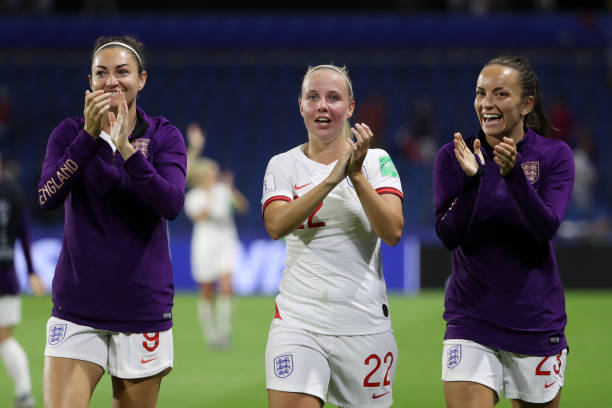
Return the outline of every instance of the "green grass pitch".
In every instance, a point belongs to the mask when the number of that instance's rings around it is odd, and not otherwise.
[[[192,293],[178,293],[175,299],[174,317],[175,369],[163,380],[158,407],[184,408],[197,407],[253,408],[267,407],[263,359],[268,329],[274,310],[273,297],[236,297],[234,303],[234,333],[232,347],[225,351],[213,351],[205,346],[196,318],[196,295]],[[394,407],[444,407],[440,378],[441,356],[443,295],[441,291],[426,291],[412,297],[391,295],[390,309],[399,350],[399,356],[394,388]],[[612,330],[610,315],[612,308],[612,291],[567,291],[568,335],[571,350],[568,360],[561,407],[608,407],[612,405],[608,396],[612,380],[611,362]],[[50,297],[38,298],[23,296],[23,321],[16,329],[15,336],[24,347],[29,357],[34,391],[38,406],[42,408],[42,373],[45,338],[45,324],[51,309]],[[111,407],[111,393],[110,378],[105,374],[93,395],[91,407]],[[13,407],[13,386],[4,368],[0,368],[0,407]],[[510,403],[503,399],[496,407],[510,408]]]

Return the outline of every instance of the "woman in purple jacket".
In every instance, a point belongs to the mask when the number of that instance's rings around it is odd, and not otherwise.
[[[38,192],[40,205],[45,209],[53,209],[63,204],[65,209],[65,226],[62,249],[55,272],[52,291],[53,311],[48,323],[43,384],[45,407],[88,407],[93,390],[107,368],[112,378],[114,407],[155,407],[162,377],[170,371],[173,363],[172,325],[173,281],[168,242],[167,221],[175,218],[183,208],[186,162],[184,139],[179,130],[163,117],[149,117],[136,103],[137,94],[145,85],[148,74],[145,70],[141,43],[130,37],[99,37],[93,48],[89,90],[85,91],[84,116],[66,119],[53,130],[49,139]]]
[[[452,272],[446,292],[444,318],[447,322],[442,359],[442,377],[447,407],[494,407],[502,389],[514,408],[532,406],[559,407],[568,347],[564,332],[566,321],[564,292],[557,268],[551,241],[566,212],[574,180],[574,167],[571,149],[563,142],[546,138],[551,128],[542,111],[538,78],[527,60],[520,57],[500,56],[487,63],[481,71],[476,84],[475,107],[482,131],[465,141],[460,133],[455,133],[453,142],[443,146],[437,155],[434,170],[434,192],[436,231],[444,245],[452,251]]]

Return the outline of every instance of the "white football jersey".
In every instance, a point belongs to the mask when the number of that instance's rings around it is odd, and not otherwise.
[[[233,195],[231,188],[224,183],[218,182],[208,191],[198,188],[193,188],[186,193],[184,208],[188,216],[193,218],[203,211],[208,212],[208,218],[194,222],[191,245],[192,269],[200,264],[203,268],[208,265],[209,269],[216,269],[215,264],[225,265],[232,264],[236,255],[236,248],[238,244],[238,238],[234,220],[232,203]],[[214,259],[221,256],[233,258],[226,260]]]
[[[348,176],[334,188],[300,227],[285,237],[287,258],[276,302],[279,316],[288,324],[318,333],[334,335],[362,335],[384,332],[391,328],[385,282],[383,276],[380,245],[381,241],[374,232]],[[311,160],[304,154],[302,145],[275,156],[269,161],[264,180],[262,206],[263,212],[269,203],[278,200],[291,201],[303,195],[326,178],[337,162],[326,165]],[[388,154],[383,149],[370,149],[367,154],[362,169],[371,185],[379,194],[390,193],[403,198],[399,176]]]

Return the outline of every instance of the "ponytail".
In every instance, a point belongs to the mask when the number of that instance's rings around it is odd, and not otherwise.
[[[525,116],[525,125],[529,127],[539,134],[547,138],[551,137],[552,132],[552,128],[549,121],[542,108],[542,102],[540,86],[538,77],[527,58],[519,56],[509,56],[503,55],[495,58],[488,62],[485,66],[494,65],[499,65],[508,67],[517,71],[519,78],[519,86],[521,90],[521,98],[532,96],[534,99],[534,105],[532,111]]]

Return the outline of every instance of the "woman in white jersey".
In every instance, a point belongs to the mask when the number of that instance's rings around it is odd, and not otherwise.
[[[198,317],[205,339],[211,347],[225,348],[229,345],[231,330],[231,306],[232,284],[231,277],[238,254],[239,244],[237,232],[233,217],[234,210],[240,213],[248,212],[248,202],[244,196],[234,185],[232,172],[220,173],[218,164],[214,160],[203,158],[188,158],[188,178],[190,175],[194,186],[186,193],[184,210],[194,224],[191,246],[191,270],[193,278],[198,284],[201,296],[197,304]],[[215,296],[216,286],[219,294]]]
[[[369,149],[373,134],[366,124],[347,125],[355,106],[351,82],[346,69],[331,65],[319,65],[308,69],[304,77],[298,103],[308,134],[308,142],[271,158],[266,171],[263,189],[262,208],[266,229],[273,239],[286,239],[287,259],[276,303],[276,312],[270,330],[266,353],[266,383],[270,408],[320,408],[328,401],[341,407],[389,407],[392,403],[392,385],[397,363],[397,347],[392,331],[380,251],[381,240],[393,246],[400,240],[403,226],[402,193],[399,176],[388,154],[380,149]]]

